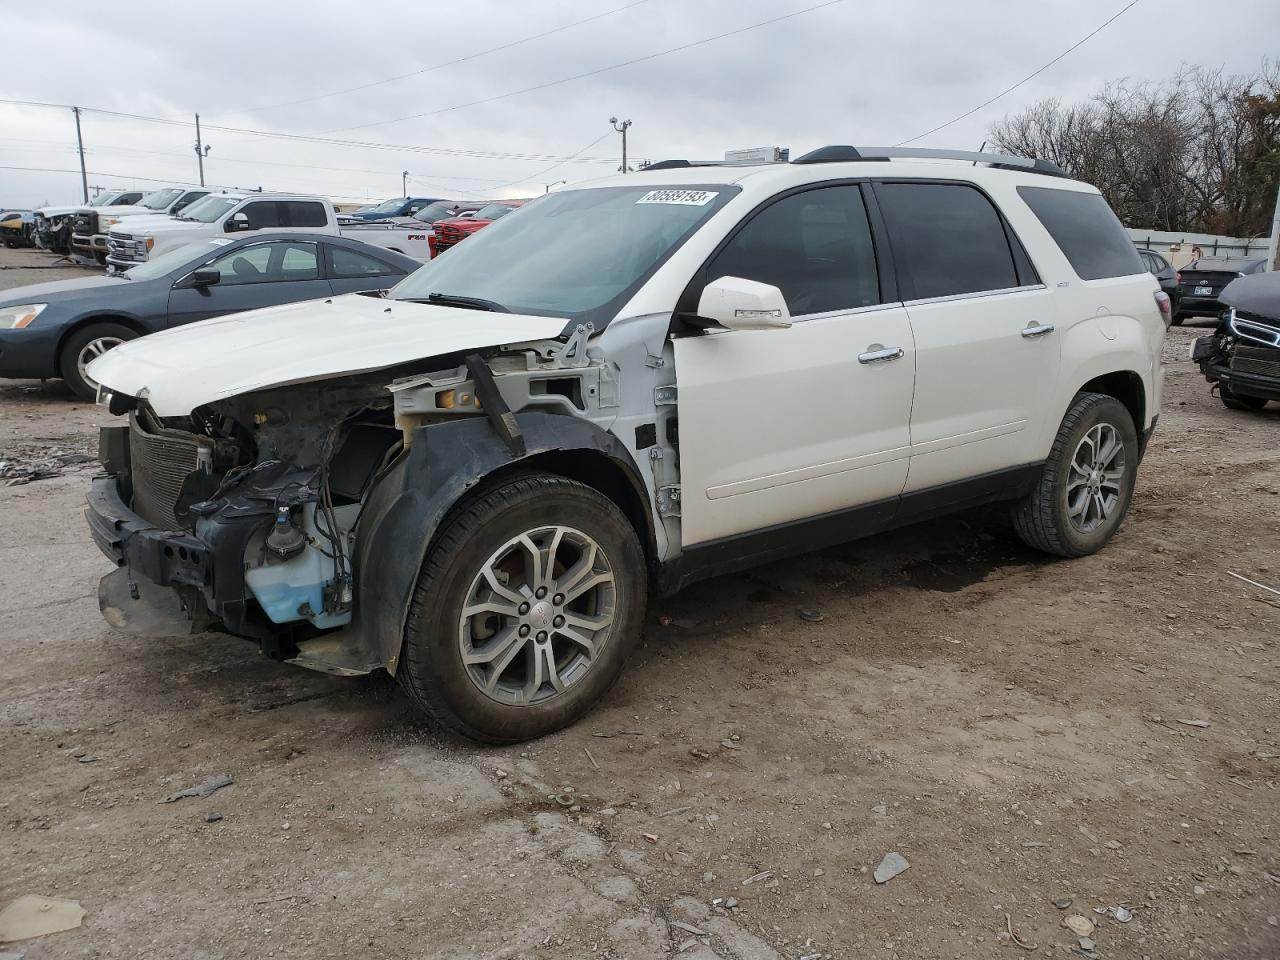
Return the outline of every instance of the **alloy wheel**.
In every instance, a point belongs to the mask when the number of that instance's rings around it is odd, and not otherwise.
[[[1081,440],[1071,458],[1066,489],[1068,516],[1073,526],[1082,533],[1092,533],[1114,515],[1121,501],[1126,467],[1126,459],[1123,441],[1117,429],[1111,423],[1101,422],[1091,428]]]
[[[598,543],[584,532],[567,526],[551,525],[532,529],[507,541],[485,561],[468,590],[458,625],[458,646],[469,678],[487,697],[504,704],[521,706],[544,703],[583,679],[598,659],[613,630],[617,603],[617,592],[612,564]]]
[[[87,375],[87,368],[89,364],[103,354],[124,342],[122,338],[114,336],[103,336],[87,342],[81,350],[76,360],[78,373],[85,383],[96,390],[98,386],[97,382]]]

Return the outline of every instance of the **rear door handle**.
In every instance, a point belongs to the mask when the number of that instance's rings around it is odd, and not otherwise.
[[[895,360],[904,356],[904,350],[900,348],[885,348],[878,344],[873,344],[869,350],[858,355],[859,364],[868,364]]]
[[[1020,335],[1024,338],[1031,339],[1043,336],[1050,333],[1055,329],[1053,324],[1039,324],[1034,322],[1022,330]]]

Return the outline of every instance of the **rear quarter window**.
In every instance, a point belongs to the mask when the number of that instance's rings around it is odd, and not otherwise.
[[[1090,280],[1137,275],[1148,272],[1136,247],[1103,197],[1099,194],[1042,187],[1018,186],[1018,192],[1058,245],[1079,277],[1084,280]]]

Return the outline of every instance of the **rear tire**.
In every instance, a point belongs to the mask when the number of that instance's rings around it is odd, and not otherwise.
[[[1129,411],[1114,397],[1093,393],[1078,394],[1062,422],[1036,487],[1013,507],[1012,516],[1016,532],[1025,543],[1044,552],[1065,557],[1080,557],[1096,552],[1115,534],[1127,511],[1134,488],[1138,458],[1137,430]]]
[[[1222,402],[1226,407],[1233,410],[1254,412],[1259,411],[1269,402],[1264,398],[1240,394],[1225,384],[1219,382],[1219,395]]]
[[[601,493],[573,480],[540,472],[508,478],[474,497],[445,521],[425,560],[412,598],[397,677],[415,703],[429,715],[471,739],[491,743],[514,743],[548,734],[577,720],[613,685],[642,626],[647,590],[646,567],[637,534],[621,510]]]
[[[61,375],[73,392],[81,399],[91,401],[96,399],[98,385],[88,378],[83,368],[93,359],[112,348],[137,337],[135,331],[118,323],[101,322],[89,324],[75,331],[64,344],[59,359],[59,367]]]

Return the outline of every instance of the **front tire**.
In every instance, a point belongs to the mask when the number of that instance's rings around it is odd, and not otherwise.
[[[81,399],[91,401],[96,400],[98,384],[87,376],[86,367],[92,360],[118,345],[136,338],[137,334],[129,328],[120,324],[103,322],[90,324],[75,331],[63,345],[59,359],[59,366],[62,377],[74,393]]]
[[[1224,383],[1219,383],[1219,396],[1223,404],[1228,408],[1233,410],[1254,412],[1259,411],[1269,402],[1264,398],[1239,394]]]
[[[411,604],[397,676],[415,703],[431,716],[471,739],[492,743],[514,743],[548,734],[577,720],[612,686],[642,626],[647,589],[646,569],[637,533],[617,506],[593,488],[559,476],[533,472],[504,480],[472,499],[445,521],[425,560]]]
[[[1020,539],[1034,548],[1062,557],[1081,557],[1095,552],[1111,539],[1121,523],[1132,498],[1138,460],[1137,430],[1129,411],[1114,397],[1093,393],[1078,394],[1062,422],[1036,488],[1013,507],[1013,522]]]

